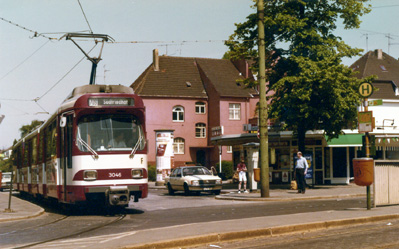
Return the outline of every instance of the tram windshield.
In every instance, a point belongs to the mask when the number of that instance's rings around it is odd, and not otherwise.
[[[145,143],[144,133],[141,125],[139,121],[136,117],[132,116],[108,115],[91,115],[83,117],[79,120],[77,134],[77,145],[80,150],[85,152],[92,151],[133,151],[144,149]]]

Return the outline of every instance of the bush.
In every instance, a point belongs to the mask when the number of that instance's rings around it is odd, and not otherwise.
[[[231,179],[234,174],[234,171],[233,162],[229,161],[222,161],[222,172],[224,175],[226,179]],[[221,164],[217,163],[216,169],[220,174],[219,169],[220,168],[219,165]]]
[[[156,165],[148,165],[148,180],[151,181],[156,181]]]

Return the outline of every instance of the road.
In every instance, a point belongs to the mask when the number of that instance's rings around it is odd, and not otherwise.
[[[315,232],[301,233],[280,236],[272,237],[264,237],[253,239],[236,241],[225,243],[218,243],[193,247],[189,247],[187,248],[204,249],[226,248],[233,249],[264,249],[271,248],[276,249],[280,248],[285,249],[289,248],[298,249],[310,249],[314,248],[333,249],[340,248],[351,249],[360,248],[364,249],[369,248],[399,248],[399,220],[381,222],[345,227],[323,230]]]
[[[186,224],[225,220],[236,220],[239,224],[239,219],[256,217],[271,216],[299,213],[312,216],[312,212],[330,210],[342,210],[350,208],[360,208],[365,206],[365,198],[304,201],[286,202],[246,202],[223,200],[216,200],[214,195],[204,194],[197,196],[185,196],[181,193],[170,197],[165,189],[151,190],[148,198],[134,204],[122,215],[110,216],[97,211],[80,213],[67,213],[45,206],[47,211],[46,215],[37,218],[9,223],[3,223],[0,229],[0,247],[9,248],[18,247],[40,243],[35,248],[47,248],[51,245],[60,248],[73,248],[83,244],[89,248],[99,248],[99,241],[109,242],[116,239],[139,231]],[[45,241],[50,243],[40,244]],[[77,244],[72,244],[71,240]]]

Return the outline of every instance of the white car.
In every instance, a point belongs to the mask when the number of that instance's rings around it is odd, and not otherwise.
[[[5,189],[11,189],[11,172],[4,172],[3,171],[2,176],[0,187],[0,191],[3,191]]]
[[[187,166],[176,168],[172,171],[170,176],[165,178],[165,184],[167,188],[170,195],[173,195],[175,191],[184,191],[185,195],[189,195],[191,191],[192,192],[198,192],[196,193],[205,192],[211,192],[219,196],[222,188],[222,179],[219,177],[212,174],[206,167],[200,166]]]

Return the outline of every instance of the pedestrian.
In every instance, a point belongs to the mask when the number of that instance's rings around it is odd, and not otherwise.
[[[239,176],[238,193],[241,193],[241,185],[243,181],[243,185],[244,193],[248,193],[248,191],[246,189],[247,178],[246,176],[247,168],[245,164],[243,159],[240,161],[242,162],[237,165],[237,171]]]
[[[298,159],[297,159],[295,168],[296,178],[298,189],[298,193],[300,193],[305,194],[306,190],[306,188],[305,175],[307,174],[308,166],[307,160],[303,157],[301,152],[299,151],[298,150],[297,155]]]

